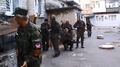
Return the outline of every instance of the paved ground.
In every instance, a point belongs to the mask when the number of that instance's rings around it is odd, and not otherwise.
[[[74,44],[74,47],[73,52],[67,51],[63,51],[63,46],[60,46],[61,51],[61,55],[59,57],[55,58],[51,57],[54,55],[54,51],[50,49],[48,52],[44,52],[43,55],[43,62],[41,66],[42,67],[120,67],[120,46],[119,48],[117,44],[115,47],[115,49],[109,50],[103,49],[99,49],[99,47],[97,46],[105,44],[107,42],[120,42],[120,34],[114,33],[103,33],[106,31],[110,31],[109,29],[105,30],[105,29],[101,30],[94,30],[91,38],[86,38],[85,41],[85,47],[84,49],[80,48],[76,49]],[[105,39],[104,40],[100,40],[96,39],[97,34],[98,35],[104,35]],[[118,31],[118,30],[113,29],[113,31],[119,32]],[[86,34],[85,37],[87,37]]]

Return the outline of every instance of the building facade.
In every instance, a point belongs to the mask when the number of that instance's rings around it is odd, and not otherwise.
[[[93,25],[94,23],[94,16],[93,11],[92,0],[82,0],[81,2],[80,0],[81,7],[83,11],[82,12],[82,20],[86,22],[89,20],[90,20]]]
[[[81,8],[83,9],[82,14],[83,19],[86,23],[87,20],[90,20],[93,25],[97,28],[118,28],[120,26],[120,22],[118,21],[120,21],[119,16],[120,18],[120,15],[119,2],[120,4],[119,0],[84,0],[80,2],[81,4]]]
[[[98,28],[118,28],[120,26],[120,22],[118,21],[120,21],[119,16],[120,18],[119,7],[119,0],[93,0],[93,12],[95,16],[94,19],[95,17],[94,23],[95,21],[95,26]]]

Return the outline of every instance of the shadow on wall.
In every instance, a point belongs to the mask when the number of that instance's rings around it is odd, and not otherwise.
[[[16,43],[15,43],[15,33],[8,34],[4,36],[4,45],[3,44],[2,36],[0,36],[0,53],[3,52],[3,49],[4,51],[8,51],[12,49],[15,49],[16,46]],[[4,46],[4,47],[3,47]]]

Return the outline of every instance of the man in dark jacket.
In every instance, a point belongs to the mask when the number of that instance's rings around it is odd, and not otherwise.
[[[46,19],[45,18],[44,23],[41,24],[42,39],[43,49],[43,51],[48,51],[49,47],[49,37],[50,29],[50,25],[48,23],[48,19]],[[46,41],[46,45],[45,43]]]
[[[90,21],[91,20],[87,21],[86,26],[87,24],[88,36],[89,37],[91,37],[92,30],[91,29],[93,25],[92,25]]]
[[[60,33],[61,29],[60,28],[60,24],[54,19],[56,18],[55,15],[52,15],[51,18],[51,37],[50,35],[51,41],[52,43],[55,51],[55,55],[52,57],[58,57],[60,55],[59,44]]]
[[[77,22],[74,24],[74,28],[77,28],[77,44],[76,48],[78,48],[79,44],[78,46],[79,40],[80,37],[81,39],[81,48],[85,48],[83,46],[84,41],[84,37],[85,25],[84,21],[80,20],[80,18],[77,18]]]

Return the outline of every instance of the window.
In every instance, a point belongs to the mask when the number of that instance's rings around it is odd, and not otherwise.
[[[99,21],[98,16],[96,16],[96,21]]]
[[[99,22],[103,22],[104,20],[104,16],[96,16],[96,21]]]
[[[42,10],[41,5],[41,0],[38,0],[38,4],[39,2],[38,7],[38,12],[40,15],[42,11],[41,8]],[[46,8],[46,7],[45,6],[45,8]]]
[[[107,2],[106,5],[107,8],[111,8],[118,7],[118,2]]]
[[[95,8],[95,1],[93,1],[93,8]]]
[[[9,11],[10,11],[11,0],[6,0],[6,10]]]
[[[90,8],[90,4],[86,4],[86,10],[90,10],[91,6]]]
[[[38,5],[38,0],[35,0],[35,6]]]
[[[81,18],[80,17],[80,13],[77,13],[77,17]]]
[[[98,8],[100,8],[100,3],[98,3]]]
[[[116,15],[109,15],[109,21],[116,21]]]
[[[64,7],[64,5],[65,4],[61,3],[62,7]]]

